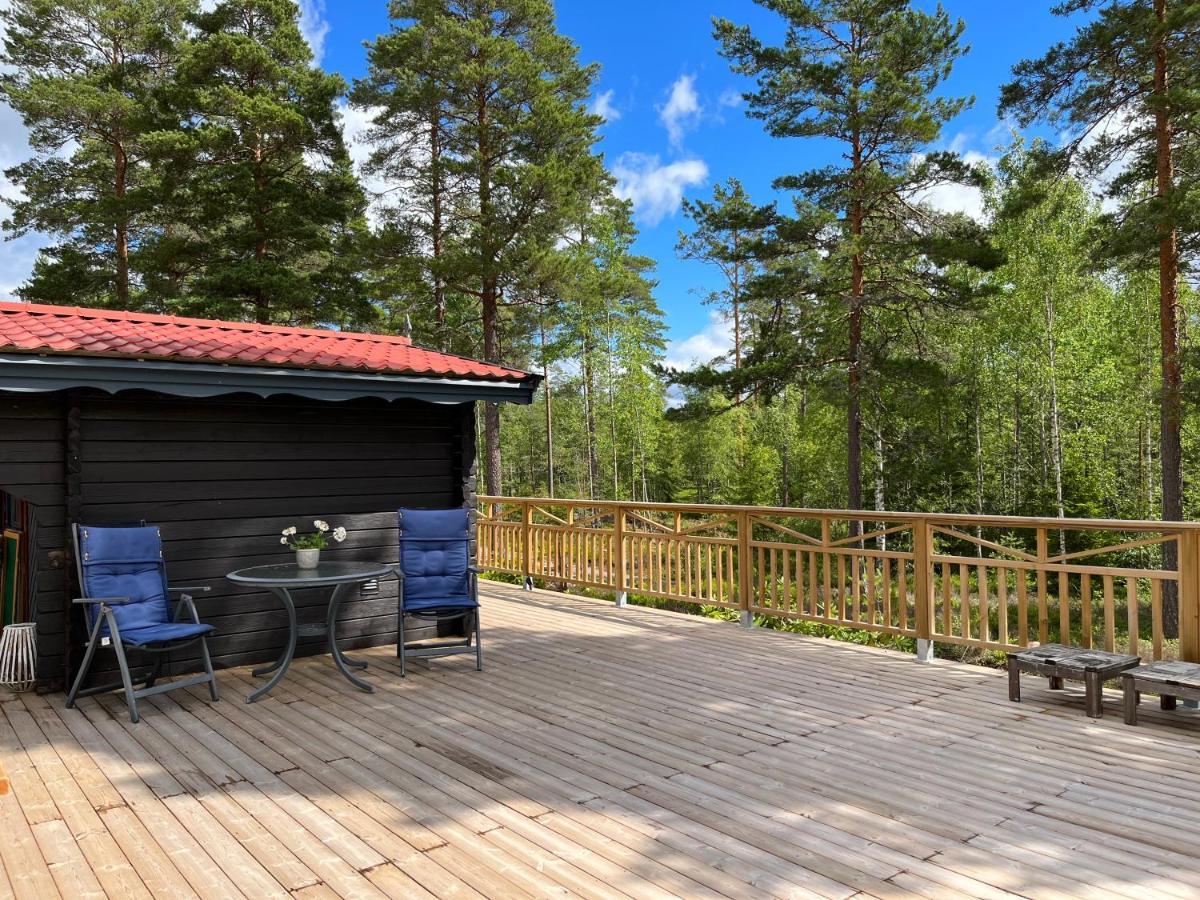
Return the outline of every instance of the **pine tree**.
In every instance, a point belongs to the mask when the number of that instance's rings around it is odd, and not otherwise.
[[[139,293],[138,248],[153,237],[153,212],[162,201],[161,186],[149,161],[156,138],[176,125],[162,106],[160,92],[173,80],[186,17],[195,0],[16,0],[0,11],[5,30],[0,95],[24,118],[36,156],[5,173],[22,192],[5,227],[17,235],[36,230],[59,238],[38,256],[31,279],[18,292],[23,298],[45,302],[101,305],[129,308],[155,302]]]
[[[1108,184],[1108,195],[1120,201],[1123,209],[1106,222],[1108,257],[1157,267],[1159,284],[1160,378],[1160,448],[1163,520],[1180,520],[1183,515],[1182,443],[1181,433],[1183,376],[1180,340],[1180,273],[1183,256],[1200,252],[1200,182],[1195,169],[1178,169],[1182,160],[1196,161],[1200,127],[1200,4],[1159,0],[1069,0],[1053,10],[1060,15],[1088,14],[1071,41],[1057,44],[1041,59],[1023,61],[1014,68],[1015,80],[1002,89],[1001,112],[1015,114],[1022,125],[1043,119],[1068,130],[1068,142],[1058,158],[1068,162],[1077,158],[1088,174],[1098,174],[1118,163],[1126,168]],[[1165,625],[1173,632],[1178,626],[1173,592],[1164,605]],[[1176,565],[1176,547],[1168,542],[1167,567]]]
[[[479,322],[479,351],[486,360],[499,360],[505,349],[506,325],[514,307],[530,302],[521,289],[541,280],[536,276],[600,176],[600,161],[591,152],[600,118],[585,112],[596,67],[579,65],[576,45],[555,31],[553,7],[548,0],[393,0],[389,10],[396,27],[369,45],[370,73],[354,90],[355,103],[380,108],[371,133],[375,163],[405,197],[405,207],[396,213],[412,222],[429,216],[418,237],[432,261],[425,277],[437,317],[439,294],[448,308],[456,298],[464,302],[464,318],[455,331]],[[484,409],[485,482],[488,493],[501,492],[500,409],[488,403]],[[435,207],[441,224],[431,224]]]
[[[979,229],[967,221],[937,214],[920,200],[935,184],[976,181],[979,177],[951,152],[923,152],[938,139],[943,126],[971,101],[936,93],[965,49],[960,41],[963,26],[940,9],[928,14],[901,0],[755,0],[783,18],[787,30],[781,45],[765,45],[748,27],[717,19],[714,31],[735,72],[756,78],[756,90],[746,94],[750,116],[763,120],[771,136],[827,139],[839,144],[844,162],[776,179],[776,187],[797,192],[796,214],[776,224],[776,246],[766,252],[767,270],[756,290],[775,300],[770,330],[761,335],[742,374],[732,381],[784,384],[799,380],[805,372],[835,368],[845,372],[847,455],[847,503],[851,509],[862,509],[863,380],[884,354],[897,317],[902,331],[920,322],[924,309],[961,306],[968,295],[953,275],[953,261],[979,254]]]
[[[180,84],[174,98],[191,140],[184,150],[190,170],[179,211],[179,231],[198,260],[182,309],[197,314],[262,322],[364,324],[373,315],[358,286],[357,244],[365,227],[365,203],[343,141],[335,103],[346,87],[340,77],[319,70],[298,25],[299,11],[294,0],[224,0],[195,18],[196,33],[180,66]]]
[[[738,178],[730,178],[725,185],[715,185],[712,201],[684,199],[683,213],[694,223],[691,234],[680,233],[676,251],[682,258],[704,262],[718,267],[725,284],[705,296],[704,301],[718,306],[731,324],[733,343],[733,364],[735,371],[742,368],[743,346],[747,333],[753,326],[746,309],[749,284],[758,273],[760,244],[773,217],[773,209],[755,207]]]

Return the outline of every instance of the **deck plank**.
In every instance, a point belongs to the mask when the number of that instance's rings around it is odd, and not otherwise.
[[[0,702],[0,763],[11,777],[12,793],[0,796],[0,896],[307,897],[596,897],[1057,897],[1200,897],[1200,844],[1178,839],[1200,829],[1200,714],[1145,708],[1140,727],[1123,726],[1113,690],[1109,717],[1086,719],[1080,690],[1050,692],[1031,679],[1021,705],[1008,703],[1003,673],[947,662],[922,665],[895,653],[553,593],[486,584],[484,605],[487,670],[480,675],[465,657],[412,667],[402,680],[392,647],[360,651],[376,693],[354,692],[323,657],[301,658],[273,695],[247,707],[242,699],[256,681],[245,668],[220,672],[222,702],[192,688],[142,701],[142,722],[130,724],[119,696],[89,698],[67,711],[60,696],[13,695]]]

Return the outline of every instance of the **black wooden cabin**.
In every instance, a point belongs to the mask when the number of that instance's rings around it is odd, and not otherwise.
[[[27,522],[24,568],[16,582],[38,631],[40,687],[57,689],[72,672],[83,642],[70,601],[76,595],[68,523],[125,524],[144,521],[161,526],[172,583],[210,585],[212,592],[197,597],[201,616],[219,631],[210,642],[217,666],[234,666],[276,658],[287,628],[279,602],[269,593],[231,585],[223,576],[232,570],[291,558],[278,539],[284,526],[308,528],[317,517],[349,529],[347,541],[324,552],[340,558],[393,562],[397,559],[396,508],[475,505],[475,404],[478,400],[530,403],[538,378],[522,372],[407,346],[403,339],[4,303],[0,303],[0,498],[9,516]],[[348,648],[395,642],[396,582],[388,578],[346,600],[339,632]],[[321,620],[326,594],[297,592],[300,622]],[[323,638],[302,636],[296,654],[325,652]],[[171,659],[172,671],[193,670],[197,660]]]

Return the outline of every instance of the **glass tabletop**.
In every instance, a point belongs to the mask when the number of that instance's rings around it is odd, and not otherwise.
[[[394,566],[371,562],[349,561],[322,561],[315,568],[302,568],[294,563],[276,564],[245,568],[228,573],[225,578],[236,583],[273,586],[298,587],[359,582],[394,574]]]

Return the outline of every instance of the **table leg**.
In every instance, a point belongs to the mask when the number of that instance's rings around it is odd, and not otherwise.
[[[1177,701],[1174,695],[1164,694],[1160,696],[1160,708],[1166,711],[1175,710],[1177,706]]]
[[[337,645],[336,632],[337,617],[343,592],[347,585],[339,584],[334,590],[329,603],[327,614],[327,637],[331,655],[338,670],[355,686],[368,693],[373,693],[375,689],[373,685],[358,677],[350,670],[349,666],[365,669],[368,665],[364,662],[348,659],[344,656]]]
[[[1064,683],[1062,678],[1058,676],[1049,676],[1049,690],[1062,690],[1064,686]]]
[[[1126,675],[1123,679],[1123,696],[1124,720],[1127,725],[1136,725],[1138,716],[1138,706],[1140,699],[1140,692],[1136,689],[1134,678]]]
[[[298,632],[295,606],[288,591],[280,586],[267,588],[278,597],[284,605],[288,618],[288,639],[282,655],[272,664],[253,670],[254,675],[259,676],[274,673],[273,677],[265,685],[249,694],[246,699],[247,703],[255,702],[271,690],[283,678],[294,656]]]
[[[1099,671],[1085,671],[1085,703],[1087,715],[1093,718],[1099,718],[1103,716],[1103,681]]]
[[[1010,701],[1015,702],[1020,702],[1021,698],[1020,683],[1020,671],[1018,662],[1014,657],[1009,657],[1007,661],[1008,676],[1009,696]]]

